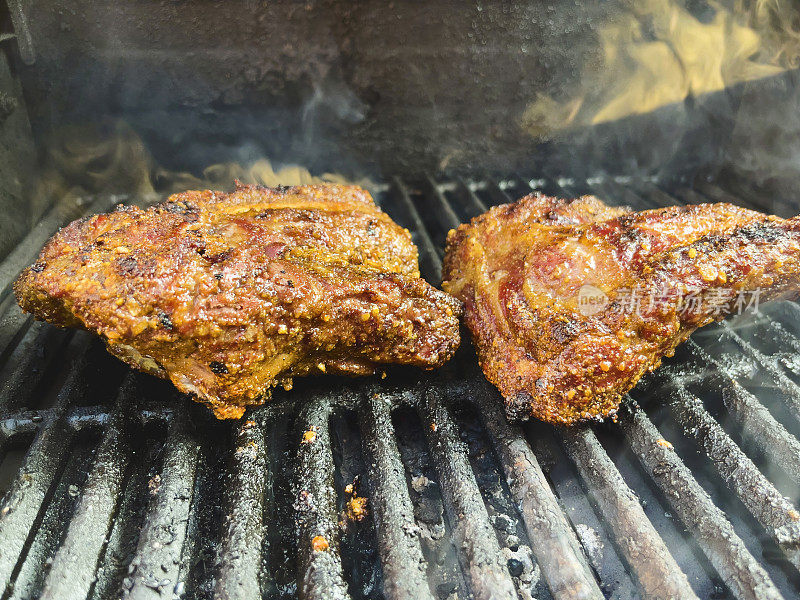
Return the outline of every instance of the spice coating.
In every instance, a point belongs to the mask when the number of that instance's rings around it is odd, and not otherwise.
[[[62,326],[82,327],[101,336],[112,353],[144,371],[169,379],[180,389],[208,405],[219,418],[239,418],[247,405],[262,404],[274,384],[291,385],[291,376],[319,373],[371,374],[379,364],[398,363],[433,369],[447,361],[458,347],[460,303],[419,278],[417,252],[409,233],[376,207],[369,193],[355,186],[323,185],[273,189],[239,184],[234,192],[186,191],[150,208],[118,207],[116,211],[75,221],[57,233],[43,249],[37,262],[21,274],[14,287],[20,306],[35,317]]]
[[[522,420],[532,416],[551,423],[569,424],[614,415],[622,396],[647,372],[652,370],[696,329],[732,313],[743,291],[760,290],[760,301],[795,295],[800,285],[800,217],[786,220],[723,203],[664,208],[636,213],[624,208],[612,208],[592,196],[567,201],[533,194],[511,204],[495,207],[449,234],[444,266],[444,288],[465,303],[466,322],[472,333],[484,373],[503,393],[509,418]],[[604,301],[596,305],[580,304],[586,290]],[[641,301],[634,306],[624,290],[637,290]],[[649,302],[664,293],[667,301]]]

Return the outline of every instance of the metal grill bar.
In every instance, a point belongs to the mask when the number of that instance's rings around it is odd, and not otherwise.
[[[296,473],[298,522],[298,590],[301,598],[311,600],[349,600],[350,596],[343,573],[340,551],[340,531],[337,525],[337,497],[333,481],[334,465],[329,432],[330,400],[327,396],[317,396],[306,402],[299,417],[301,428],[297,439],[299,444]]]
[[[426,568],[419,537],[419,528],[415,523],[413,506],[409,494],[391,420],[391,409],[395,404],[390,398],[372,393],[366,400],[359,417],[365,454],[371,458],[369,477],[370,487],[370,501],[379,542],[379,548],[385,577],[384,594],[391,600],[432,600],[433,598],[427,583]]]
[[[755,348],[752,344],[744,339],[726,322],[722,321],[718,324],[726,337],[740,347],[744,354],[756,361],[775,381],[781,391],[785,394],[784,401],[795,417],[800,421],[800,386],[787,377],[776,360],[766,356]]]
[[[539,565],[551,591],[556,598],[565,598],[599,599],[603,596],[581,552],[579,543],[564,514],[531,448],[518,427],[509,425],[496,400],[496,396],[489,394],[488,386],[484,385],[479,397],[485,399],[480,404],[480,410],[495,452],[500,456],[513,497],[519,507]]]
[[[638,500],[628,486],[592,431],[587,428],[575,428],[562,431],[563,444],[591,491],[592,497],[598,504],[607,522],[614,532],[616,542],[622,550],[629,565],[636,577],[643,594],[648,598],[697,598],[685,575],[675,562],[664,543],[646,516]]]
[[[9,373],[0,393],[0,411],[7,411],[26,405],[31,398],[37,386],[58,356],[63,356],[65,347],[73,337],[73,332],[68,332],[40,323],[35,323],[28,331],[14,351],[13,370]]]
[[[424,277],[430,280],[438,280],[441,276],[441,261],[429,233],[412,201],[407,187],[399,178],[393,180],[392,196],[400,205],[412,227],[412,232],[417,234],[415,241],[419,250],[420,269]]]
[[[755,465],[705,409],[701,400],[680,386],[673,386],[674,390],[668,403],[687,436],[693,437],[703,449],[729,487],[739,498],[751,513],[777,541],[795,567],[800,567],[800,514],[761,473]]]
[[[767,317],[765,325],[775,337],[775,340],[790,347],[793,351],[800,351],[800,341],[789,332],[785,328],[782,324]],[[794,319],[800,319],[800,311],[796,304],[787,304],[786,309],[791,312]]]
[[[516,591],[506,566],[501,559],[501,554],[496,535],[490,523],[488,515],[464,447],[446,407],[433,395],[429,395],[420,405],[421,415],[426,426],[426,433],[442,490],[445,508],[452,527],[463,570],[468,575],[473,596],[479,600],[517,599]]]
[[[648,473],[656,483],[684,524],[692,531],[703,550],[726,583],[737,597],[758,600],[783,598],[767,573],[747,549],[722,511],[714,505],[711,499],[697,482],[669,444],[665,444],[662,436],[641,409],[629,398],[619,420],[626,439]]]
[[[183,565],[183,551],[195,481],[199,452],[198,444],[191,436],[184,418],[180,416],[172,421],[166,445],[166,453],[162,473],[155,498],[141,532],[135,557],[131,563],[130,586],[124,593],[125,597],[140,600],[162,598],[162,593],[179,590]]]
[[[31,320],[30,316],[22,312],[13,295],[9,295],[4,299],[0,305],[0,310],[2,310],[2,317],[0,317],[0,364],[4,363],[11,351],[18,345],[21,338],[24,334]]]
[[[788,474],[794,482],[800,484],[800,441],[789,433],[782,424],[775,419],[766,407],[762,404],[736,380],[731,377],[726,366],[714,358],[693,340],[689,339],[685,344],[686,349],[703,364],[715,366],[716,372],[707,379],[707,383],[718,386],[721,390],[721,396],[725,406],[741,425],[745,434],[751,442],[755,444]]]
[[[86,382],[81,378],[85,368],[85,357],[81,357],[73,363],[67,379],[59,395],[56,408],[43,423],[26,456],[24,463],[3,500],[0,510],[0,538],[3,542],[0,546],[0,588],[7,589],[12,581],[16,571],[27,551],[27,547],[58,477],[66,464],[73,434],[64,416],[67,406],[83,394]]]
[[[219,569],[215,589],[215,597],[225,600],[239,598],[255,598],[261,595],[259,580],[265,529],[264,518],[267,486],[271,476],[267,458],[264,421],[267,417],[265,409],[260,409],[257,415],[253,415],[239,426],[235,435],[234,450],[229,469],[229,481],[226,507],[219,558]]]
[[[94,582],[98,563],[112,525],[130,453],[125,435],[117,424],[112,424],[106,431],[97,453],[94,465],[87,478],[87,483],[69,526],[65,539],[55,556],[41,596],[42,600],[84,600],[88,595]],[[128,376],[120,391],[121,404],[125,403],[132,385],[132,376]]]

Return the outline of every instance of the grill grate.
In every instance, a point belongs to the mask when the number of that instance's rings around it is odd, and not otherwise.
[[[30,320],[15,305],[9,285],[20,269],[32,261],[48,234],[75,215],[55,208],[0,267],[0,430],[6,495],[0,507],[0,582],[5,598],[157,598],[172,597],[352,599],[690,597],[782,598],[800,594],[800,411],[800,307],[788,302],[766,306],[758,316],[704,329],[680,349],[677,356],[635,390],[615,423],[563,430],[534,423],[518,426],[506,423],[495,391],[481,376],[468,341],[446,368],[431,374],[395,368],[385,382],[328,378],[304,380],[238,424],[217,423],[198,406],[181,398],[167,384],[127,370],[84,333],[59,330]],[[686,202],[731,200],[731,194],[708,183],[671,193],[649,181],[599,180],[579,185],[569,180],[528,182],[518,177],[495,183],[395,180],[379,190],[378,198],[390,214],[413,232],[424,276],[438,283],[444,238],[450,228],[496,204],[539,188],[569,197],[587,191],[640,209]],[[345,486],[357,479],[357,490],[369,498],[370,517],[359,522],[344,517]],[[119,198],[94,201],[87,210],[102,211]],[[317,535],[330,544],[326,551],[313,547]],[[310,444],[300,441],[309,429],[317,435]]]

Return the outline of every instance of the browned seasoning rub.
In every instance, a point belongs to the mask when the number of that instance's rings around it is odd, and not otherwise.
[[[126,207],[73,222],[48,241],[37,262],[22,273],[14,287],[21,308],[55,325],[82,327],[103,337],[110,351],[133,366],[172,381],[180,389],[208,405],[219,418],[239,418],[247,405],[261,404],[277,383],[289,389],[292,377],[317,373],[372,374],[382,364],[399,363],[434,369],[450,358],[459,344],[460,303],[419,278],[417,251],[409,233],[376,207],[368,192],[355,186],[317,185],[273,189],[239,184],[234,192],[189,191],[171,196],[166,202],[149,208]]]
[[[635,213],[627,209],[610,207],[592,196],[568,201],[535,194],[511,204],[495,207],[449,234],[443,270],[444,288],[465,303],[465,320],[472,333],[484,373],[504,395],[508,417],[515,419],[534,418],[561,424],[614,416],[622,396],[696,329],[740,309],[744,292],[757,293],[760,301],[795,295],[800,285],[800,217],[786,220],[723,203],[664,208]]]

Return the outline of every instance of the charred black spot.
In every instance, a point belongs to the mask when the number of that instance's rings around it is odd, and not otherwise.
[[[274,188],[273,189],[281,193],[285,193],[292,188],[290,187],[292,186],[279,185],[278,185]]]
[[[221,280],[223,278],[223,274],[220,272],[216,273],[215,272],[214,276],[217,280]]]
[[[126,255],[117,259],[117,267],[120,273],[129,277],[148,277],[153,276],[155,269],[155,258],[138,259],[130,255]]]
[[[565,321],[553,321],[551,324],[551,329],[553,337],[558,343],[567,343],[576,337],[578,333],[578,327],[577,322],[570,320]]]
[[[204,252],[202,255],[207,260],[213,264],[217,264],[226,260],[231,256],[233,248],[229,248],[222,252],[215,254],[209,255]]]
[[[158,317],[160,324],[169,330],[174,330],[174,325],[169,315],[163,311],[159,311]]]
[[[162,213],[166,212],[166,213],[186,215],[196,215],[199,209],[194,205],[183,202],[174,202],[168,201],[156,206],[156,209]]]
[[[139,266],[138,262],[135,257],[130,256],[126,256],[121,258],[117,261],[119,268],[121,272],[127,275],[136,275],[139,270]]]
[[[290,288],[294,288],[294,282],[291,280],[287,280],[287,286]]]
[[[213,373],[218,374],[227,374],[228,370],[225,364],[221,362],[217,361],[211,361],[209,366]]]
[[[626,229],[632,226],[636,218],[636,213],[630,213],[632,214],[627,214],[617,217],[617,221],[622,228]]]
[[[743,239],[749,242],[756,242],[775,243],[787,237],[787,231],[775,223],[770,221],[764,221],[744,227],[737,231],[734,235]]]
[[[38,262],[31,266],[30,270],[35,273],[41,273],[46,268],[46,264],[41,262]]]

